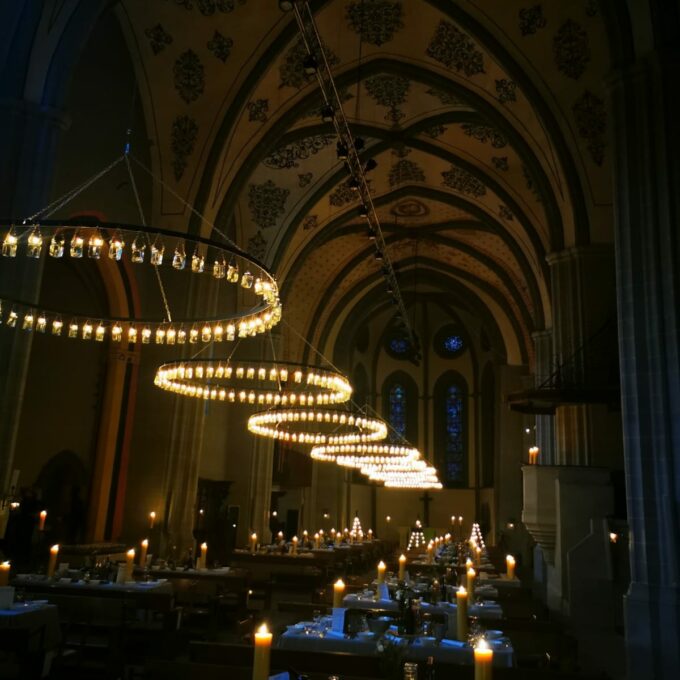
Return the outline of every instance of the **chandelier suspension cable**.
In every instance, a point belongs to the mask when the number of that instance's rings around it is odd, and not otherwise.
[[[142,225],[146,227],[146,221],[137,186],[130,162],[129,161],[130,144],[128,140],[126,144],[124,157],[126,166],[130,180],[132,189],[139,213]],[[166,314],[166,318],[168,322],[172,323],[172,317],[166,292],[163,284],[158,265],[153,264],[156,279],[158,284]],[[151,245],[148,233],[147,235],[147,242]],[[128,129],[128,137],[132,131]]]
[[[336,372],[341,373],[343,372],[316,347],[301,334],[283,317],[281,322],[286,325],[289,329]],[[361,406],[356,403],[354,399],[350,399],[349,403],[360,412],[364,412],[368,415],[372,415],[379,418],[381,417],[375,409],[368,404]],[[390,431],[405,445],[412,446],[412,444],[400,433],[396,430],[388,420],[384,420]]]
[[[73,200],[81,193],[107,174],[116,166],[123,161],[124,156],[122,154],[102,169],[91,176],[79,185],[71,189],[40,210],[22,220],[23,224],[34,221],[39,218],[46,219],[53,215],[56,211],[63,207]]]
[[[359,192],[367,214],[365,215],[374,234],[377,251],[382,257],[385,276],[392,290],[392,295],[414,351],[419,351],[419,342],[414,329],[409,321],[407,312],[392,263],[387,252],[386,243],[365,175],[364,169],[343,109],[342,100],[338,92],[312,12],[307,0],[297,0],[293,5],[296,20],[302,39],[309,54],[320,57],[321,62],[316,70],[316,75],[320,90],[326,104],[333,107],[333,124],[337,134],[347,150],[347,164],[352,175],[359,185]],[[304,18],[301,9],[307,14]]]
[[[223,232],[210,220],[169,186],[163,179],[159,177],[149,168],[133,154],[130,154],[131,159],[153,179],[157,182],[193,214],[206,224],[226,242],[235,249],[242,250],[236,243]]]

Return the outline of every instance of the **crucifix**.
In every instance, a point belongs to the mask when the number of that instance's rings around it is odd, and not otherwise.
[[[424,517],[424,527],[430,527],[429,514],[429,505],[434,499],[427,490],[419,500],[423,502],[424,512],[423,511]]]

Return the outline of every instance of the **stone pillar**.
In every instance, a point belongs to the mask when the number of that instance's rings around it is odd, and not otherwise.
[[[612,77],[608,86],[617,156],[615,160],[615,226],[619,332],[626,487],[630,533],[631,584],[625,601],[625,615],[629,678],[665,680],[677,679],[680,666],[680,471],[680,244],[679,238],[680,190],[680,100],[677,87],[680,72],[676,33],[673,53],[651,53]]]
[[[534,341],[535,359],[535,387],[539,387],[550,378],[554,369],[552,341],[552,333],[550,329],[533,332],[531,337]],[[542,464],[553,465],[555,461],[555,431],[554,426],[555,420],[553,415],[536,415],[535,420],[536,431],[535,436],[535,443],[540,449],[540,460]]]
[[[613,248],[607,245],[591,245],[569,249],[549,255],[547,259],[551,269],[551,283],[554,314],[552,334],[553,338],[553,354],[558,370],[552,386],[560,389],[601,388],[612,385],[612,351],[615,347],[615,285]],[[611,465],[619,454],[617,447],[608,445],[608,438],[600,436],[602,428],[618,428],[617,418],[608,423],[602,413],[607,406],[583,404],[566,404],[557,407],[554,422],[556,444],[554,462],[559,465]],[[598,430],[593,427],[596,421]]]

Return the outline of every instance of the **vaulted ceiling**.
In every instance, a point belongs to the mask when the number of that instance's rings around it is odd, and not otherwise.
[[[418,268],[440,290],[463,288],[497,320],[510,363],[524,363],[532,358],[531,332],[551,325],[552,311],[546,254],[566,248],[611,240],[610,162],[603,89],[610,62],[606,30],[596,0],[567,0],[539,3],[522,0],[328,0],[311,3],[352,131],[366,141],[362,156],[378,161],[368,178],[393,263],[400,277]],[[384,288],[344,165],[336,157],[334,129],[320,120],[316,78],[304,74],[302,62],[306,55],[292,13],[281,12],[275,0],[122,0],[117,11],[135,62],[155,167],[170,187],[244,248],[273,267],[282,286],[285,320],[313,343],[333,341],[332,331],[368,295],[378,306],[385,303]],[[158,219],[171,228],[210,231],[210,227],[197,221],[171,193],[160,189],[154,200]],[[289,338],[292,352],[303,348]]]

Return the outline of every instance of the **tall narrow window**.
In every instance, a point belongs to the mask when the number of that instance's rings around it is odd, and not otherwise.
[[[466,403],[467,388],[465,381],[461,375],[454,371],[449,371],[440,377],[436,384],[434,393],[435,403],[435,458],[444,486],[455,487],[467,486],[468,478],[467,424],[468,418]]]
[[[391,439],[394,441],[406,437],[407,423],[406,418],[407,410],[407,402],[406,391],[403,385],[396,383],[391,388],[389,394],[389,422],[392,428]]]
[[[445,455],[446,477],[450,482],[459,483],[463,481],[464,466],[464,426],[463,415],[464,407],[460,387],[456,385],[449,385],[446,394],[445,408],[446,428]]]

